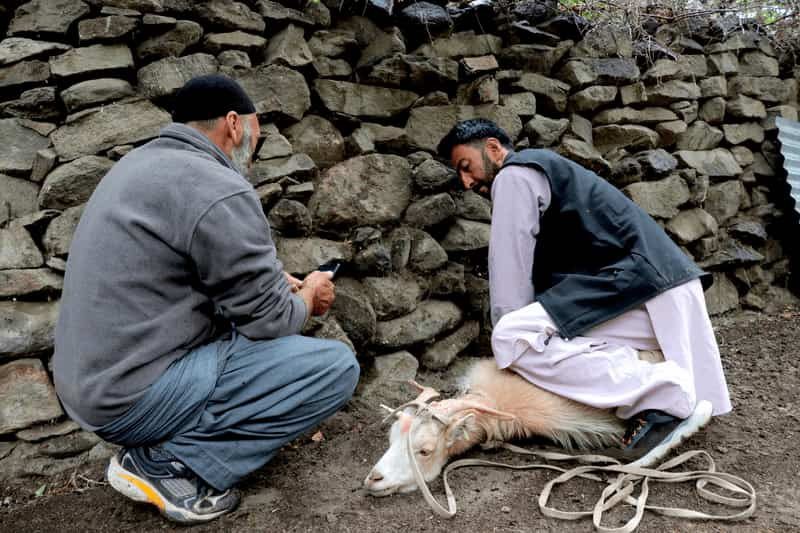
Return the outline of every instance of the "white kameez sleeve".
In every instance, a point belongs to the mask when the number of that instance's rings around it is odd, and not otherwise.
[[[541,216],[550,204],[551,192],[547,178],[540,171],[520,166],[509,166],[498,173],[492,184],[492,218],[488,260],[492,324],[495,325],[504,314],[521,308],[533,302],[535,294],[532,278],[534,253]]]

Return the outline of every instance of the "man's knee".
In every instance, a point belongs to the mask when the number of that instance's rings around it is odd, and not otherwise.
[[[331,371],[340,377],[335,381],[340,392],[348,398],[353,394],[360,376],[360,367],[354,353],[350,347],[343,342],[336,340],[326,340],[326,348],[330,357]]]

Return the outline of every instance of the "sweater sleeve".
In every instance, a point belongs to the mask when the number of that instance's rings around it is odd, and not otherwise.
[[[217,201],[201,217],[195,226],[188,249],[203,288],[214,302],[216,309],[244,335],[254,339],[267,339],[300,333],[307,317],[307,308],[301,297],[292,293],[283,271],[283,265],[277,257],[269,226],[257,196],[251,192],[242,192]]]
[[[492,217],[489,252],[489,275],[492,325],[496,324],[504,314],[527,306],[534,301],[535,293],[532,277],[535,245],[540,226],[540,217],[549,205],[551,191],[546,177],[536,170],[519,166],[509,166],[501,171],[494,179],[492,189]]]

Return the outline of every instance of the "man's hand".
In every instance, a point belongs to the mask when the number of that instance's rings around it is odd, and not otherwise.
[[[291,288],[291,293],[295,293],[300,289],[302,285],[302,281],[288,273],[284,271],[285,276]]]
[[[330,272],[325,272],[315,271],[306,276],[302,283],[300,293],[305,297],[304,292],[310,297],[306,301],[308,305],[310,313],[315,316],[319,316],[327,312],[334,301],[335,297],[334,285],[331,280],[332,276]]]

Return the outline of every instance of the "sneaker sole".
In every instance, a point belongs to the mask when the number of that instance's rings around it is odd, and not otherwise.
[[[691,415],[677,426],[664,441],[638,460],[629,463],[629,466],[640,467],[649,467],[661,459],[687,439],[696,433],[710,421],[712,413],[712,406],[710,402],[702,399],[697,405]]]
[[[200,515],[187,510],[176,507],[160,495],[158,491],[146,480],[123,468],[120,464],[115,454],[110,461],[106,473],[106,477],[111,487],[123,495],[137,502],[149,503],[155,505],[163,516],[173,521],[185,524],[193,524],[207,522],[233,510],[224,510],[216,513]]]

